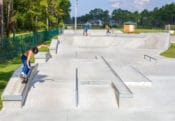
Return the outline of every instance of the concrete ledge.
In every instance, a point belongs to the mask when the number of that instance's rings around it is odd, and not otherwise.
[[[35,63],[44,63],[48,61],[51,56],[49,52],[39,52],[39,53],[35,55]]]
[[[133,96],[132,92],[130,90],[128,91],[122,91],[121,86],[117,85],[114,81],[113,83],[112,81],[111,86],[114,90],[116,101],[119,109],[120,108],[126,105],[127,105],[128,101],[130,101],[130,98],[134,97]]]
[[[98,81],[94,81],[90,80],[92,81],[80,81],[80,84],[83,85],[108,85],[109,83],[109,81],[108,80]]]
[[[55,39],[52,39],[49,49],[51,54],[53,55],[57,54],[57,51],[59,43],[60,43],[59,40]]]
[[[133,97],[133,93],[132,92],[123,81],[116,71],[115,71],[105,58],[102,56],[101,57],[104,62],[115,76],[116,78],[116,80],[113,80],[111,84],[115,92],[116,98],[118,105],[119,108],[121,101],[120,103],[122,97],[123,98],[131,98]]]
[[[140,38],[144,38],[145,36],[145,34],[144,33],[138,34],[134,34],[122,33],[118,33],[114,36],[121,37],[127,37]]]
[[[52,55],[53,55],[57,54],[58,44],[60,43],[59,40],[55,39],[52,39],[49,49],[49,52],[39,52],[39,53],[35,55],[35,62],[38,63],[44,63],[48,61],[51,56]]]
[[[152,85],[152,81],[142,73],[135,67],[131,66],[127,66],[123,67],[115,67],[114,69],[116,72],[127,86],[140,86],[151,87]]]
[[[11,108],[9,109],[19,108],[23,106],[25,102],[25,100],[28,94],[28,92],[32,83],[32,81],[34,77],[37,73],[38,64],[37,64],[29,71],[30,77],[29,75],[28,82],[26,83],[22,83],[22,81],[19,76],[20,72],[21,74],[22,66],[21,66],[18,68],[16,70],[13,74],[8,83],[1,97],[1,98],[3,102],[3,108],[7,109]]]
[[[120,108],[126,104],[127,104],[127,102],[125,103],[122,101],[128,100],[133,97],[133,93],[131,91],[125,84],[121,79],[119,79],[115,81],[112,81],[111,85],[114,90],[115,95],[117,102],[118,108]]]

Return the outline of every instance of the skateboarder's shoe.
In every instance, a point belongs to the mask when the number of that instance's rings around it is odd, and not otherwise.
[[[27,75],[22,72],[20,74],[20,78],[25,79],[27,79]]]

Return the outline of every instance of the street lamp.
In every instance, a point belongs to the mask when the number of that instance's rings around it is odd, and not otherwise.
[[[77,29],[77,12],[78,4],[78,0],[75,0],[75,18],[74,16],[75,21],[73,22],[75,22],[74,27],[76,31]]]

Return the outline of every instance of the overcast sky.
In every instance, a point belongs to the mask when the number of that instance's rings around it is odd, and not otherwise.
[[[115,9],[120,8],[125,10],[134,11],[141,11],[145,9],[151,10],[156,7],[160,7],[166,4],[174,2],[175,4],[175,0],[78,0],[78,16],[85,15],[83,14],[89,13],[89,11],[95,8],[101,8],[105,10],[109,10],[111,12]],[[74,12],[75,2],[77,0],[70,0],[71,2],[71,16],[74,16]]]

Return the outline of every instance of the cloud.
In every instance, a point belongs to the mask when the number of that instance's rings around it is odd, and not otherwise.
[[[120,8],[120,0],[110,0],[111,3],[113,8]]]
[[[150,0],[134,0],[135,8],[136,6],[137,10],[141,11],[141,10],[145,9],[150,2]]]
[[[109,0],[111,4],[111,6],[115,9],[122,8],[120,9],[125,9],[129,10],[134,11],[136,10],[141,11],[147,7],[147,5],[152,1],[150,0]]]

